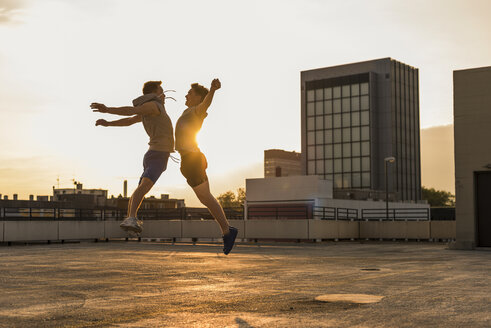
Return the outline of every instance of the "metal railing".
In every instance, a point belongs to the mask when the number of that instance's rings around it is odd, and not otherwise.
[[[248,219],[308,219],[312,217],[310,207],[309,205],[288,205],[266,206],[263,205],[259,206],[248,206]]]
[[[315,206],[313,209],[313,215],[314,219],[329,220],[350,220],[354,221],[359,220],[369,221],[376,220],[378,221],[383,220],[395,221],[402,220],[430,220],[430,212],[429,208],[422,208],[418,209],[410,208],[393,208],[389,209],[388,218],[387,215],[386,209],[382,208],[376,209],[361,209],[361,210],[349,208],[343,208],[327,207]]]
[[[360,209],[327,207],[304,205],[279,205],[277,206],[249,206],[248,211],[248,219],[307,219],[336,220],[363,220],[367,221],[376,220],[382,221],[387,220],[391,221],[406,220],[430,220],[430,208],[424,208],[417,209],[411,208],[390,208],[387,218],[386,208],[372,209]],[[0,209],[0,220],[122,220],[126,215],[126,210],[116,209],[88,209],[66,208],[51,208],[5,207]],[[140,209],[138,213],[139,218],[157,220],[213,220],[212,216],[206,208],[166,208],[162,209]],[[243,208],[223,208],[228,219],[241,220],[245,218]]]
[[[5,207],[0,209],[0,220],[4,220],[8,221],[13,220],[91,220],[101,221],[104,220],[121,220],[126,217],[127,210],[115,209],[90,209],[68,208],[40,208],[18,207]],[[163,209],[140,209],[138,212],[138,217],[143,219],[162,220],[214,220],[207,208],[165,208]],[[243,208],[223,208],[228,219],[240,220],[244,219]]]
[[[370,221],[370,220],[387,221],[412,221],[410,220],[418,221],[422,220],[425,221],[430,220],[430,208],[389,208],[388,213],[387,213],[386,209],[362,209],[361,214],[361,220]]]
[[[358,209],[342,208],[327,207],[315,206],[313,210],[314,212],[314,219],[329,220],[358,220]]]

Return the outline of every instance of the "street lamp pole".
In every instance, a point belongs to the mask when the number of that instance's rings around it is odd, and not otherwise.
[[[388,187],[388,163],[392,163],[395,162],[395,158],[393,157],[388,157],[384,159],[385,165],[385,172],[386,196],[386,220],[390,219],[389,218],[389,210]]]

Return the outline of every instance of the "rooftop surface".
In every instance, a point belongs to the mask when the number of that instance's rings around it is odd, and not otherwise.
[[[60,244],[25,246],[0,246],[0,327],[310,327],[491,327],[491,251],[461,251],[447,250],[446,245],[426,243],[358,243],[280,244],[239,244],[229,256],[223,256],[219,244],[175,244],[131,241],[127,242]],[[374,303],[360,304],[353,302],[322,302],[314,299],[324,294],[365,294],[381,300]]]

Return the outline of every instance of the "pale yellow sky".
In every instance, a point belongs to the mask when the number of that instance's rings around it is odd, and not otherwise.
[[[104,188],[116,195],[122,192],[122,180],[128,177],[130,190],[135,187],[141,172],[141,159],[147,147],[147,138],[141,126],[126,128],[95,128],[94,121],[104,116],[90,112],[89,104],[95,100],[113,106],[126,105],[140,94],[143,81],[161,79],[165,88],[175,89],[178,103],[168,102],[167,109],[174,123],[184,108],[184,96],[193,81],[207,85],[215,77],[220,77],[223,87],[217,94],[200,136],[200,145],[209,162],[209,174],[214,194],[244,185],[243,178],[262,176],[263,149],[275,148],[300,151],[300,71],[315,68],[385,57],[392,57],[420,69],[421,126],[425,128],[452,123],[452,70],[490,65],[491,45],[490,1],[312,1],[299,0],[251,1],[202,1],[38,0],[10,1],[0,0],[0,143],[0,194],[18,193],[23,199],[29,194],[49,194],[59,175],[62,187],[69,187],[71,179],[81,180],[87,188]],[[170,193],[172,197],[185,198],[188,205],[197,205],[176,164],[171,162],[151,194]],[[441,179],[448,180],[453,172],[446,172]]]

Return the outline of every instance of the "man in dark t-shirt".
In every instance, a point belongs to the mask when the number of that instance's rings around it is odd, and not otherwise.
[[[175,130],[176,150],[181,154],[181,172],[191,187],[202,204],[206,206],[220,226],[222,232],[224,244],[223,252],[227,255],[233,247],[238,231],[236,228],[230,226],[221,205],[211,193],[208,178],[206,174],[207,163],[206,158],[197,146],[196,135],[200,130],[207,115],[207,111],[212,102],[215,91],[221,87],[221,83],[218,79],[214,79],[211,84],[210,90],[196,83],[192,84],[191,88],[186,96],[186,101],[185,105],[188,106],[177,121]]]

